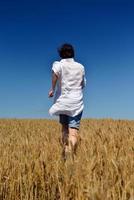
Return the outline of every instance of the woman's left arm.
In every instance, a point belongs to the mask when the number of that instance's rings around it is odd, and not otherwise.
[[[51,97],[53,97],[56,85],[58,78],[58,77],[54,72],[52,69],[52,87],[49,92],[48,96]]]

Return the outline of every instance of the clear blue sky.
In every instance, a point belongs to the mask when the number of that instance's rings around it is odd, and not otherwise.
[[[96,118],[134,119],[134,3],[127,1],[75,0],[54,0],[35,1],[27,0],[1,0],[0,3],[0,118],[49,118],[48,110],[51,105],[53,100],[48,99],[48,91],[51,85],[51,66],[54,60],[59,60],[57,52],[57,48],[64,42],[72,43],[75,47],[76,53],[75,59],[80,62],[85,66],[87,82],[87,86],[84,92],[84,96],[85,108],[83,117]]]

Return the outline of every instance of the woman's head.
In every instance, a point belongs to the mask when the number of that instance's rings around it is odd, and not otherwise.
[[[65,44],[62,45],[58,50],[59,54],[62,59],[69,58],[73,58],[74,56],[74,49],[72,45],[70,44],[65,43]]]

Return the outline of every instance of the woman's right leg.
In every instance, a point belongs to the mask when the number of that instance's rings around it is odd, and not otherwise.
[[[69,148],[72,152],[72,153],[76,154],[76,151],[78,143],[78,129],[74,128],[69,128]]]
[[[76,152],[78,144],[78,139],[80,142],[79,138],[79,134],[78,131],[79,133],[80,122],[82,115],[82,111],[81,113],[73,117],[69,117],[69,147],[71,150],[73,154],[73,155],[77,153]]]

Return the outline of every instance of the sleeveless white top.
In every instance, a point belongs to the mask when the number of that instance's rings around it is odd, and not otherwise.
[[[54,104],[52,106],[49,110],[49,114],[52,115],[57,115],[64,114],[70,116],[75,116],[82,112],[84,107],[83,100],[83,87],[84,87],[86,83],[84,66],[81,64],[77,62],[72,58],[66,58],[68,59],[63,59],[60,61],[55,61],[53,64],[52,69],[53,71],[58,77],[57,89],[54,100]]]

